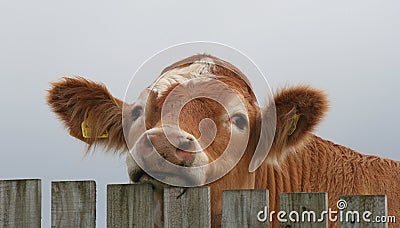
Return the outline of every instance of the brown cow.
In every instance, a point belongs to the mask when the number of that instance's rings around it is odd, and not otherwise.
[[[244,154],[237,165],[225,176],[211,183],[207,183],[207,176],[219,170],[211,169],[194,176],[192,181],[199,184],[206,183],[211,187],[212,227],[219,227],[221,220],[221,198],[222,190],[233,189],[270,189],[270,210],[279,211],[279,192],[328,192],[330,208],[335,209],[339,195],[350,194],[387,194],[389,204],[389,215],[400,216],[399,204],[400,194],[400,186],[397,181],[400,174],[400,162],[359,153],[315,136],[312,132],[327,111],[328,103],[326,96],[322,91],[304,86],[283,89],[274,96],[276,108],[276,132],[272,145],[265,162],[253,173],[248,172],[248,168],[260,136],[260,116],[269,112],[256,106],[255,96],[244,75],[233,65],[215,57],[207,55],[195,55],[174,64],[163,70],[159,79],[152,89],[146,89],[134,104],[126,104],[111,95],[103,85],[81,78],[66,78],[52,84],[47,100],[52,109],[64,123],[73,136],[91,145],[102,144],[109,150],[120,151],[127,154],[127,163],[129,176],[132,182],[146,182],[154,185],[156,205],[158,212],[156,222],[158,226],[162,226],[162,189],[166,185],[148,176],[127,152],[129,147],[132,153],[147,159],[155,150],[163,157],[174,164],[186,167],[198,167],[215,161],[225,149],[230,138],[234,138],[237,145],[247,143]],[[187,87],[178,86],[193,78],[207,79],[209,81],[217,80],[226,84],[234,91],[244,106],[234,105],[235,101],[228,99],[229,106],[224,108],[214,100],[200,97],[187,102],[180,111],[179,124],[181,131],[174,125],[163,126],[161,119],[161,110],[166,99],[174,89],[178,90],[173,96],[177,99],[190,92],[190,86],[197,86],[196,83]],[[205,117],[213,120],[217,130],[214,141],[207,147],[202,146],[199,124]],[[90,126],[90,137],[84,137],[81,127],[83,121]],[[203,86],[204,93],[212,92],[212,86]],[[169,135],[175,143],[169,141],[163,131],[168,128]],[[107,132],[107,138],[97,137]],[[251,135],[244,141],[245,134]],[[173,105],[167,112],[173,112]],[[274,228],[278,223],[274,220]]]

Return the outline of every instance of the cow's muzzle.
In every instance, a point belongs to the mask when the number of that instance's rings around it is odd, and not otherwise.
[[[196,184],[197,185],[204,184],[207,178],[207,169],[203,168],[192,168],[203,166],[209,163],[208,157],[194,136],[176,127],[168,126],[150,129],[143,133],[136,142],[131,152],[131,154],[137,166],[135,170],[130,170],[134,175],[130,178],[135,182],[141,182],[141,179],[150,176],[158,180],[167,184],[173,183],[173,185],[177,185],[181,182],[183,186]],[[184,167],[187,169],[182,169]]]

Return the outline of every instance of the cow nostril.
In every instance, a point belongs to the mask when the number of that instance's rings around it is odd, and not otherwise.
[[[145,138],[144,136],[143,146],[145,146],[147,148],[153,148],[153,145],[148,136],[146,136]]]
[[[140,145],[142,149],[149,150],[149,149],[152,150],[153,148],[153,144],[150,139],[148,135],[147,135],[143,136],[143,137],[140,142]]]
[[[193,151],[195,147],[194,144],[193,140],[191,140],[188,138],[183,138],[184,137],[181,138],[176,151],[175,154],[177,158],[181,159],[184,163],[182,164],[183,166],[190,165],[193,161],[195,157],[194,151]]]
[[[154,149],[154,146],[152,142],[151,141],[151,136],[147,135],[143,135],[137,144],[137,150],[134,150],[140,155],[138,156],[143,157],[145,158],[151,155]]]
[[[188,151],[190,149],[192,145],[192,141],[183,141],[185,142],[180,142],[178,146],[178,149],[184,151]]]

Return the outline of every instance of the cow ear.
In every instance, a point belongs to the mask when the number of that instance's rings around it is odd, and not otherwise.
[[[288,148],[298,146],[307,139],[320,121],[322,120],[328,108],[328,102],[326,94],[322,91],[306,86],[300,86],[296,87],[288,88],[279,91],[274,97],[276,109],[276,117],[277,115],[275,138],[271,149],[272,155],[276,161],[284,159],[287,152],[289,151]]]
[[[51,83],[51,89],[48,90],[47,103],[69,130],[71,135],[85,142],[89,145],[88,150],[91,146],[99,144],[102,145],[108,150],[113,150],[117,151],[126,148],[122,125],[122,116],[123,102],[111,95],[104,85],[79,77],[75,78],[69,78],[65,77],[60,81]]]

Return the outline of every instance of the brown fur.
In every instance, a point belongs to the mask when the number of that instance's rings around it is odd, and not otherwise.
[[[345,147],[320,138],[312,134],[306,143],[300,148],[293,148],[280,168],[275,167],[271,165],[262,166],[256,171],[257,180],[255,188],[269,189],[271,210],[279,211],[279,193],[284,192],[328,192],[328,197],[329,207],[336,211],[336,203],[341,195],[366,194],[385,194],[388,198],[388,215],[400,216],[399,204],[400,192],[400,187],[397,181],[400,175],[400,166],[399,162],[370,155],[364,155]],[[273,227],[278,227],[277,220],[275,217]],[[338,224],[330,224],[329,227],[338,227]],[[389,228],[395,225],[389,224]],[[261,181],[258,177],[262,177]]]
[[[111,95],[104,85],[96,83],[80,77],[74,78],[65,78],[61,81],[52,83],[52,87],[48,92],[47,102],[60,119],[70,131],[71,135],[85,142],[89,145],[88,150],[92,145],[99,144],[103,144],[107,150],[126,151],[125,141],[122,129],[122,110],[123,102]],[[99,138],[83,138],[82,134],[81,125],[83,121],[87,121],[91,125],[93,135],[100,135],[107,130],[109,133],[109,137],[105,139]]]
[[[212,227],[219,227],[221,220],[221,200],[222,190],[235,189],[270,189],[270,210],[279,211],[279,192],[328,192],[329,198],[329,205],[333,210],[339,195],[352,194],[387,194],[389,204],[389,215],[400,217],[399,203],[400,195],[400,186],[397,182],[400,174],[400,166],[399,162],[373,156],[363,155],[350,149],[322,139],[311,133],[323,117],[328,108],[328,102],[324,92],[305,86],[281,89],[275,96],[275,101],[277,116],[276,135],[266,162],[253,173],[248,173],[248,167],[260,134],[259,123],[260,111],[266,116],[269,109],[261,110],[255,103],[255,97],[250,86],[246,84],[247,79],[236,67],[215,57],[207,55],[195,55],[174,64],[166,68],[163,73],[173,69],[185,67],[205,57],[212,59],[215,64],[211,69],[216,78],[235,89],[244,99],[249,113],[251,136],[246,151],[236,167],[222,178],[210,184],[211,190]],[[71,131],[74,136],[92,145],[98,143],[105,145],[109,149],[121,149],[126,150],[125,142],[122,131],[122,101],[111,96],[104,86],[81,78],[65,78],[61,81],[52,84],[52,88],[49,92],[48,101],[53,110]],[[217,140],[207,149],[207,153],[212,161],[216,159],[224,149],[229,136],[223,132],[221,125],[225,120],[217,117],[224,111],[217,103],[206,99],[197,99],[188,103],[181,112],[180,123],[182,128],[196,137],[199,137],[198,124],[202,118],[212,118],[218,125],[218,130]],[[160,125],[160,109],[167,94],[175,87],[172,86],[159,98],[153,93],[148,104],[146,115],[152,120],[145,124],[150,128]],[[110,135],[109,139],[83,139],[80,129],[80,124],[85,118],[89,120],[97,135],[108,129]],[[300,115],[296,128],[291,135],[289,131],[293,128],[295,115]],[[275,219],[272,227],[278,227],[277,219]]]
[[[273,161],[270,163],[279,164],[285,159],[291,147],[301,147],[308,139],[311,135],[311,133],[324,116],[328,108],[328,102],[325,94],[323,91],[314,89],[307,86],[299,86],[294,88],[282,89],[274,96],[277,118],[277,122],[274,142],[268,156],[269,156],[267,160]],[[297,126],[293,133],[289,134],[292,127],[293,127],[295,115],[299,115]]]

